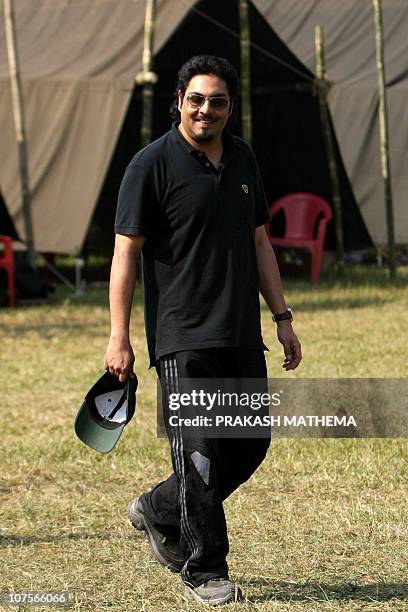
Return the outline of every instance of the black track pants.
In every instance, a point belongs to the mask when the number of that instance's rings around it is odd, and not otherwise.
[[[226,522],[223,509],[223,502],[239,485],[248,480],[264,459],[270,442],[270,438],[228,438],[222,439],[182,437],[180,429],[168,427],[174,473],[142,497],[148,517],[160,531],[169,537],[179,539],[187,560],[181,572],[182,579],[195,587],[212,578],[228,576],[228,566],[226,560],[229,548]],[[167,396],[177,391],[179,378],[267,378],[263,351],[242,349],[218,348],[182,351],[161,358],[157,367],[162,389],[164,418],[169,415]]]

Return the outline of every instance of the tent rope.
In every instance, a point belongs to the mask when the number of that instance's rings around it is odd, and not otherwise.
[[[285,67],[292,72],[313,83],[317,80],[315,78],[289,64],[280,58],[259,45],[251,41],[250,42],[250,46],[264,55],[269,59]],[[227,26],[194,6],[190,6],[188,0],[178,0],[179,2],[188,7],[190,11],[192,11],[201,17],[205,19],[220,29],[221,29],[238,39],[241,38],[239,34]]]

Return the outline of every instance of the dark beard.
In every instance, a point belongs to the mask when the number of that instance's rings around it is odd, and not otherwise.
[[[213,134],[201,134],[199,135],[194,135],[193,138],[196,142],[208,142],[212,140],[213,140],[214,136]]]

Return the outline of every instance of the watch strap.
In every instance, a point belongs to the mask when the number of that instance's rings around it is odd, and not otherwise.
[[[288,320],[292,321],[293,319],[293,315],[292,311],[289,307],[286,311],[272,315],[272,318],[274,322],[280,322],[278,321]]]

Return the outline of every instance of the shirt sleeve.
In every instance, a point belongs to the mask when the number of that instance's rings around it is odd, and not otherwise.
[[[138,163],[131,163],[127,168],[120,187],[114,227],[115,233],[129,235],[141,235],[147,237],[152,232],[153,222],[157,208],[157,193],[151,171]]]

